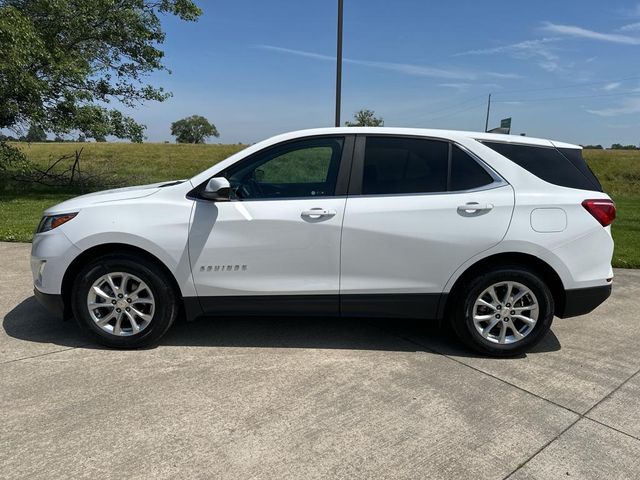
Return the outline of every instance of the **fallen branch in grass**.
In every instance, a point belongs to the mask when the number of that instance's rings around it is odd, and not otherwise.
[[[12,176],[12,180],[23,183],[29,183],[41,185],[49,187],[71,187],[78,188],[81,192],[87,188],[111,186],[117,186],[117,182],[109,182],[101,174],[89,174],[81,170],[81,160],[84,147],[69,154],[62,155],[50,164],[46,169],[42,169],[31,163],[28,169],[19,172]]]

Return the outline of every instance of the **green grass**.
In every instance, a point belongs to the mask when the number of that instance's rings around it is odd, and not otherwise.
[[[0,241],[25,242],[30,242],[34,231],[40,219],[43,210],[78,194],[72,193],[48,193],[36,192],[34,193],[24,192],[22,193],[0,193],[0,218],[2,221],[0,224]]]
[[[601,182],[605,191],[609,194],[616,203],[617,211],[617,218],[612,227],[612,232],[615,242],[613,265],[617,267],[628,268],[640,268],[640,151],[604,150],[585,150],[584,156],[590,166]]]
[[[615,249],[612,263],[615,267],[628,268],[640,268],[640,196],[638,197],[621,197],[616,199],[617,213],[617,218],[612,227],[612,232],[615,242]]]
[[[204,145],[96,143],[77,144],[71,143],[39,143],[21,146],[29,159],[44,169],[54,160],[65,154],[73,153],[76,148],[84,148],[81,163],[82,170],[92,175],[98,175],[100,180],[111,185],[131,185],[156,182],[190,177],[244,148],[242,145]],[[615,267],[640,268],[640,151],[586,150],[584,156],[602,183],[605,190],[616,201],[618,217],[612,229],[616,245],[613,261]],[[0,241],[29,241],[44,209],[81,193],[77,190],[51,188],[39,186],[15,184],[0,192]],[[264,172],[275,176],[278,172]]]

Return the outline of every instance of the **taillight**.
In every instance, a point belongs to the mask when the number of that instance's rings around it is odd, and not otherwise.
[[[616,217],[616,208],[613,201],[606,199],[590,199],[582,201],[582,206],[604,227],[610,225]]]

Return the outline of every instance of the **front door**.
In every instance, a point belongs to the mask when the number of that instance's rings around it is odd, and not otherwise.
[[[298,313],[337,314],[339,309],[340,236],[346,200],[346,192],[353,140],[351,136],[311,137],[271,147],[238,162],[218,175],[228,178],[232,188],[232,201],[220,202],[197,200],[192,217],[189,239],[190,261],[198,295],[205,313],[292,314]]]

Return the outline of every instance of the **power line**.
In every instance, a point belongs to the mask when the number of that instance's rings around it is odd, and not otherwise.
[[[465,108],[441,115],[433,117],[434,116],[420,119],[419,122],[414,122],[410,125],[416,125],[419,123],[430,122],[444,118],[457,115],[458,114],[463,113],[470,110],[476,109],[485,105],[484,99],[482,102],[469,106]]]
[[[461,102],[459,102],[437,110],[429,112],[429,115],[437,114],[439,113],[448,111],[459,106],[465,105],[471,102],[481,98],[485,98],[485,94],[481,94],[483,95],[478,95],[467,99]]]
[[[527,89],[505,90],[506,91],[493,92],[494,95],[501,95],[509,93],[521,93],[539,91],[557,90],[571,88],[577,88],[589,86],[599,85],[607,83],[613,83],[626,81],[633,80],[639,80],[640,76],[634,76],[618,79],[614,79],[598,81],[594,82],[569,84],[561,86],[535,88]]]
[[[640,91],[636,90],[607,94],[578,95],[576,96],[561,96],[541,98],[523,99],[494,100],[493,103],[512,103],[516,102],[525,103],[537,102],[552,101],[559,101],[576,99],[597,98],[611,97],[622,96],[633,96],[635,95],[640,96]]]
[[[640,76],[624,77],[626,78],[603,80],[594,82],[582,83],[577,83],[554,87],[545,87],[528,89],[510,90],[495,92],[491,92],[493,97],[510,93],[521,93],[541,91],[558,90],[570,88],[575,88],[598,85],[609,83],[619,82],[640,79]],[[444,108],[429,112],[429,115],[437,114],[441,112],[446,112],[459,106],[465,105],[479,98],[485,98],[486,94],[482,94],[471,97],[461,102],[455,103]],[[623,93],[619,92],[614,94],[596,94],[592,97],[588,96],[580,96],[580,98],[595,98],[598,96],[617,96],[631,94],[640,92],[629,91]],[[497,100],[493,98],[492,103],[499,103],[518,101],[519,100]],[[555,97],[553,100],[567,98],[574,98],[572,97]],[[535,101],[537,100],[525,100],[521,102]]]
[[[493,97],[500,95],[511,93],[521,93],[542,91],[559,90],[570,88],[576,88],[640,79],[640,76],[633,76],[617,79],[613,79],[582,83],[577,83],[553,87],[546,87],[527,89],[511,90],[496,92],[492,92],[492,99],[492,103],[511,103],[513,102],[526,103],[580,99],[640,95],[640,91],[634,90],[605,94],[598,94],[567,96],[562,96],[527,99],[512,99],[498,100]],[[477,108],[486,102],[476,103],[463,109],[451,111],[457,107],[469,104],[481,98],[486,98],[485,94],[474,96],[440,109],[428,112],[427,116],[418,117],[420,122],[425,121],[431,121],[452,116]],[[436,115],[442,112],[447,112],[442,115]]]

